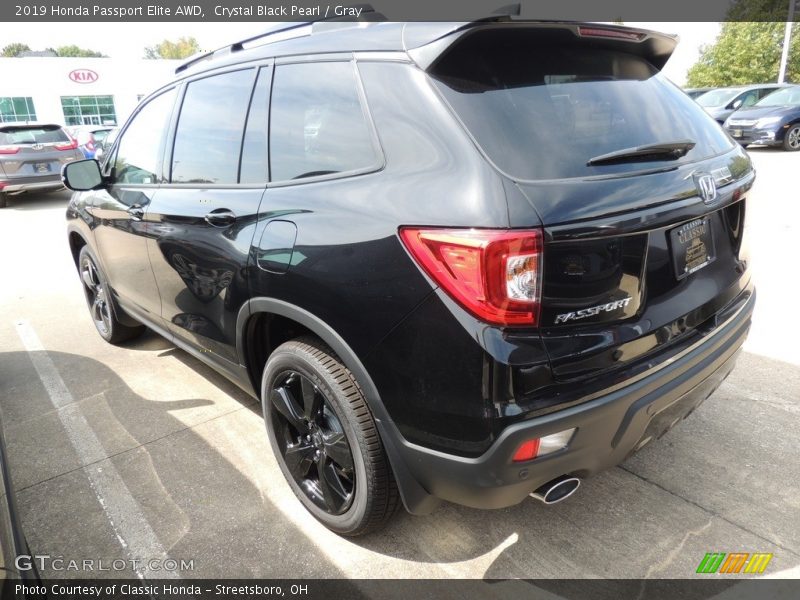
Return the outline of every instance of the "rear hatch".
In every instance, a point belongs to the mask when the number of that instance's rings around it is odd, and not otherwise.
[[[436,86],[490,162],[513,182],[516,192],[508,194],[510,227],[544,226],[545,240],[540,330],[530,334],[542,336],[557,381],[570,381],[594,376],[638,361],[653,366],[655,355],[670,356],[677,344],[699,338],[719,324],[722,312],[748,285],[747,264],[742,249],[746,197],[755,176],[748,156],[698,105],[659,73],[675,42],[670,38],[640,31],[599,25],[513,23],[484,25],[462,32],[427,68]]]
[[[59,125],[0,125],[0,160],[6,180],[11,181],[16,178],[47,177],[55,177],[60,175],[62,165],[76,158],[77,143]]]

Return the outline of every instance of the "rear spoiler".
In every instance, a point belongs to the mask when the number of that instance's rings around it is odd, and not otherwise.
[[[414,31],[415,27],[407,27],[404,33],[404,44],[410,56],[419,67],[427,71],[431,70],[442,56],[460,41],[477,32],[493,29],[523,28],[553,33],[557,31],[571,32],[576,38],[590,39],[596,47],[621,51],[644,58],[658,70],[662,69],[672,54],[679,41],[678,36],[660,33],[648,30],[609,24],[551,21],[536,21],[518,20],[509,15],[470,23],[430,24],[431,28],[436,27],[440,28],[440,37],[428,43],[420,44],[426,37],[430,41],[430,31]]]

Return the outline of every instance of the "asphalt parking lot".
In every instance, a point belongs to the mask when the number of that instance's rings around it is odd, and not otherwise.
[[[131,563],[122,573],[43,570],[43,576],[173,575],[195,577],[656,578],[691,578],[706,552],[773,552],[766,576],[800,578],[800,471],[797,445],[800,426],[800,321],[796,315],[797,278],[794,255],[800,235],[800,204],[796,185],[800,155],[767,149],[751,149],[759,177],[749,205],[749,230],[759,298],[752,332],[733,374],[691,417],[620,466],[586,481],[576,496],[550,508],[534,501],[490,513],[445,504],[429,518],[400,514],[384,532],[356,540],[341,539],[308,516],[285,483],[270,452],[257,403],[201,363],[152,332],[122,348],[106,345],[94,331],[67,245],[63,218],[68,192],[13,198],[0,214],[0,249],[4,268],[0,296],[0,407],[11,469],[24,528],[32,553],[77,560],[176,559],[178,568],[159,572]]]

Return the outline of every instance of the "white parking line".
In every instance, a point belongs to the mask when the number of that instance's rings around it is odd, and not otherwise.
[[[16,322],[17,333],[25,347],[77,455],[82,464],[88,465],[83,469],[96,496],[107,517],[116,536],[130,560],[138,577],[175,578],[179,575],[175,571],[163,570],[153,571],[148,568],[148,561],[155,559],[163,562],[168,556],[121,476],[109,460],[102,466],[90,464],[105,459],[107,455],[100,441],[86,420],[51,359],[42,345],[32,326],[25,319]]]

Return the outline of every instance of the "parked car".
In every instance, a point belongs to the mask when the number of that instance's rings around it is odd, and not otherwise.
[[[85,158],[77,148],[77,142],[68,135],[58,124],[11,124],[0,124],[0,208],[5,208],[7,201],[7,196],[32,191],[44,191],[62,189],[61,168],[66,163]]]
[[[85,158],[94,158],[97,147],[102,143],[105,138],[114,128],[112,125],[82,125],[68,128],[68,133],[78,142],[78,146]]]
[[[718,88],[706,87],[702,87],[698,88],[687,88],[683,90],[690,98],[695,99],[704,94],[708,92]]]
[[[322,23],[278,31],[192,60],[177,69],[177,79],[146,98],[123,128],[102,168],[95,160],[68,165],[64,182],[75,191],[67,212],[68,239],[96,329],[105,340],[117,344],[151,327],[261,400],[271,447],[291,489],[314,517],[339,534],[358,535],[382,526],[401,501],[414,514],[427,514],[442,500],[480,508],[508,507],[533,495],[549,505],[573,494],[582,478],[617,464],[690,414],[729,374],[748,331],[755,298],[744,241],[746,205],[755,174],[748,156],[699,106],[658,72],[675,48],[675,37],[616,25],[498,20],[467,23],[378,23],[349,27]]]
[[[112,146],[118,135],[120,130],[117,126],[108,131],[106,135],[100,140],[96,142],[95,149],[95,157],[101,163],[106,150]]]
[[[766,97],[752,107],[740,109],[731,115],[725,123],[726,130],[741,144],[745,146],[752,143],[776,146],[782,146],[785,151],[800,151],[800,86],[796,85],[784,88]]]
[[[695,99],[716,121],[722,124],[734,111],[754,105],[763,98],[781,88],[782,84],[761,84],[756,85],[721,88],[710,91]]]

